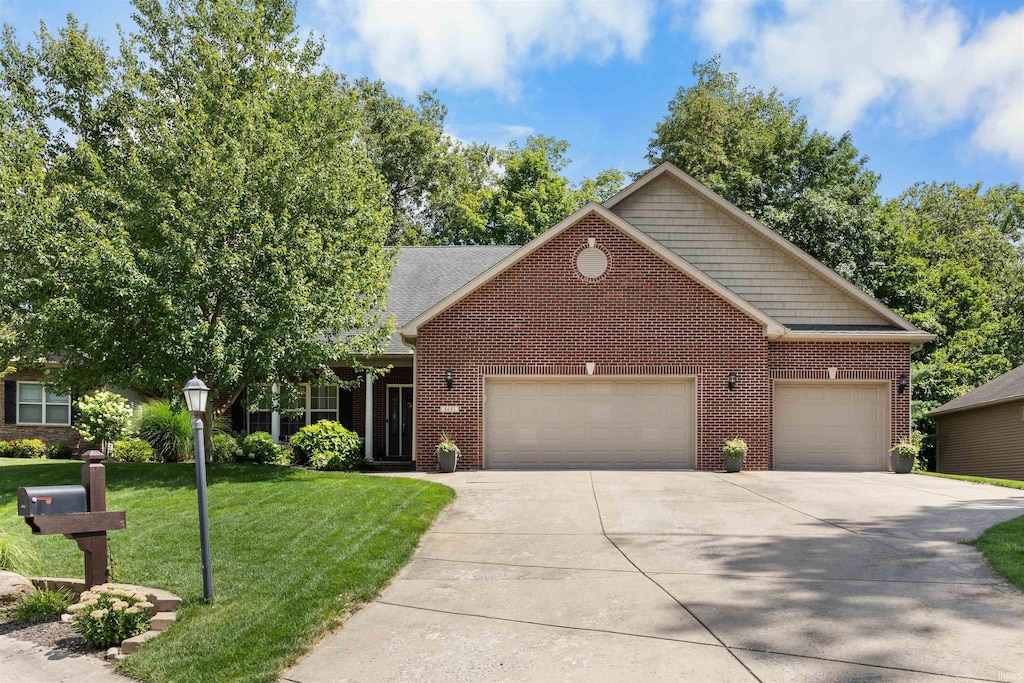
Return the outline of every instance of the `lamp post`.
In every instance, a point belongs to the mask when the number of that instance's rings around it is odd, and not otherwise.
[[[201,554],[204,590],[204,598],[207,602],[212,601],[213,595],[211,557],[209,538],[209,527],[206,490],[206,478],[203,417],[206,410],[209,389],[199,378],[194,370],[193,378],[184,385],[183,391],[188,409],[194,418],[193,430],[200,530]]]

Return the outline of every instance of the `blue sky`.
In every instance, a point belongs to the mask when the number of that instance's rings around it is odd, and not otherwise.
[[[370,3],[341,0],[299,0],[299,22],[325,38],[329,65],[351,77],[366,75],[385,79],[392,91],[410,98],[424,88],[435,88],[449,110],[448,131],[457,138],[503,144],[532,132],[561,137],[571,142],[569,176],[576,181],[609,166],[632,172],[643,168],[648,139],[678,87],[692,83],[691,64],[721,53],[724,68],[738,72],[744,83],[766,89],[777,86],[789,97],[799,97],[812,125],[836,134],[849,130],[873,171],[882,175],[881,193],[892,197],[917,181],[1024,182],[1024,5],[1021,1],[945,2],[930,0],[673,0],[488,2]],[[12,24],[24,40],[44,19],[50,27],[61,26],[68,11],[87,23],[95,34],[114,42],[117,22],[130,27],[130,4],[119,0],[0,0],[0,21]]]

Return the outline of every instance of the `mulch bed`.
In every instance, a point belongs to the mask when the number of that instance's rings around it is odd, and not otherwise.
[[[89,654],[102,657],[106,650],[91,647],[84,641],[71,624],[58,621],[54,621],[31,624],[0,621],[0,635],[6,635],[19,640],[31,642],[52,650],[57,650],[70,654]]]

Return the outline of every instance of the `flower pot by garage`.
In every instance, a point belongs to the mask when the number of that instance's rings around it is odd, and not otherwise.
[[[913,470],[914,461],[914,457],[903,457],[898,453],[891,453],[893,471],[898,474],[904,474],[909,473]]]
[[[724,459],[726,472],[734,473],[742,471],[743,457],[725,457]]]
[[[456,468],[458,456],[458,452],[450,451],[442,451],[437,453],[441,472],[448,473],[454,472]]]

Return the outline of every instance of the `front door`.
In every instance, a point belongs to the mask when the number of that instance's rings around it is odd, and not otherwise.
[[[388,389],[387,442],[387,457],[396,459],[411,460],[412,456],[413,409],[413,387],[409,385],[389,385]]]

